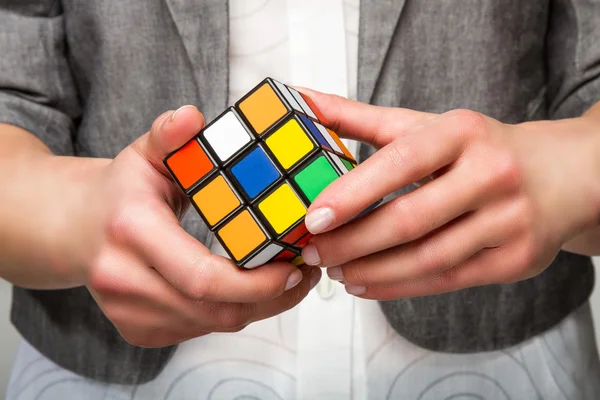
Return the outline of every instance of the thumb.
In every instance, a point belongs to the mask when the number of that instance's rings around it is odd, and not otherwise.
[[[198,134],[204,126],[205,122],[203,115],[194,105],[186,105],[174,111],[169,111],[164,113],[155,120],[150,131],[139,138],[131,145],[158,170],[164,174],[168,175],[168,171],[164,165],[163,160],[168,154],[176,150],[185,144],[193,137]]]

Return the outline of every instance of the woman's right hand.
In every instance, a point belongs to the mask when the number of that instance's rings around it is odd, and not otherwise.
[[[163,347],[212,332],[226,332],[239,331],[252,322],[279,314],[297,305],[321,277],[320,269],[313,267],[298,268],[288,263],[275,263],[252,270],[242,270],[226,258],[211,254],[209,250],[181,227],[180,220],[188,206],[187,198],[170,177],[162,162],[165,156],[184,144],[202,129],[204,122],[203,115],[194,107],[188,106],[161,115],[154,123],[151,131],[142,136],[92,175],[86,190],[86,200],[79,211],[72,249],[82,268],[76,271],[105,314],[129,343],[146,347]]]

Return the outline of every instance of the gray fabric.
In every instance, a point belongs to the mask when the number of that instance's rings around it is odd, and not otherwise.
[[[111,158],[147,129],[159,113],[186,104],[196,104],[210,120],[226,107],[228,76],[227,49],[228,18],[226,0],[150,0],[108,1],[4,0],[0,6],[0,121],[23,127],[43,140],[57,154]],[[504,0],[362,0],[358,94],[363,101],[439,112],[459,107],[475,109],[506,122],[578,115],[598,99],[600,67],[600,0]],[[409,339],[433,349],[448,351],[473,351],[502,348],[552,326],[587,299],[594,281],[590,259],[562,253],[552,267],[539,277],[520,284],[466,290],[454,294],[385,303],[381,305],[395,329]],[[12,321],[31,344],[61,366],[91,378],[112,382],[137,383],[152,379],[164,365],[174,349],[135,349],[124,342],[84,289],[47,292],[15,288]],[[207,241],[207,230],[194,213],[190,213],[183,226],[200,240]],[[371,154],[368,148],[361,149],[363,158]]]

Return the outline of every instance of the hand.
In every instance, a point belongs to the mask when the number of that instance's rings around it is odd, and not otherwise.
[[[372,144],[380,150],[354,170],[332,183],[312,204],[306,218],[308,229],[316,235],[302,253],[306,264],[328,267],[329,277],[344,283],[348,292],[366,298],[382,300],[441,293],[479,285],[510,283],[529,278],[543,271],[552,261],[563,244],[581,232],[597,225],[597,212],[600,198],[595,181],[597,128],[585,118],[559,121],[506,125],[475,112],[458,110],[439,115],[365,105],[333,96],[307,91],[336,131],[343,136]],[[431,174],[435,178],[409,193],[394,199],[362,218],[343,225],[375,201]]]
[[[184,144],[203,127],[204,119],[196,108],[188,106],[162,115],[154,123],[152,129],[123,151],[96,175],[90,178],[90,189],[78,230],[81,234],[72,251],[81,255],[83,281],[105,314],[129,343],[149,347],[166,346],[211,332],[231,332],[240,330],[251,322],[267,318],[294,307],[320,279],[320,269],[311,267],[300,269],[288,263],[275,263],[250,271],[242,271],[228,259],[212,254],[201,243],[184,231],[179,222],[188,206],[187,198],[170,178],[162,162],[166,155]]]

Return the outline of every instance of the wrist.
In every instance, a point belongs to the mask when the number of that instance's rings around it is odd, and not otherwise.
[[[537,176],[541,183],[538,189],[550,199],[549,203],[557,217],[557,226],[560,226],[560,238],[564,243],[581,233],[597,226],[600,213],[600,142],[598,115],[554,121],[527,122],[521,125],[525,130],[524,134],[531,136],[530,147],[531,154],[525,154],[529,159],[529,164],[537,168]]]
[[[96,206],[100,183],[105,170],[111,162],[107,159],[51,156],[44,159],[40,164],[40,169],[52,173],[51,177],[41,183],[42,189],[46,191],[45,200],[49,209],[47,213],[47,228],[43,233],[42,238],[46,256],[53,274],[63,287],[72,287],[84,285],[84,274],[83,267],[92,253],[91,248],[96,241],[93,221],[98,218],[98,211]]]

